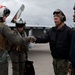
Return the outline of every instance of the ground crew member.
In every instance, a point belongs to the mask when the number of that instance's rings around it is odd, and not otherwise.
[[[71,75],[75,75],[75,66],[73,66],[73,64],[72,65],[73,68],[72,68],[72,74]],[[75,22],[75,11],[74,11],[74,15],[73,15],[73,22]],[[75,40],[75,38],[73,40]],[[75,35],[75,32],[74,32]],[[75,50],[74,53],[75,53]],[[74,44],[75,45],[75,44]],[[75,47],[75,46],[74,47]],[[75,59],[74,60],[75,60]],[[75,64],[74,65],[75,65]]]
[[[67,75],[68,71],[68,67],[69,57],[70,45],[72,33],[72,29],[65,24],[66,18],[66,17],[63,12],[59,9],[58,9],[54,11],[53,14],[54,18],[54,22],[56,26],[49,29],[43,36],[35,37],[31,36],[32,40],[36,42],[34,43],[45,43],[49,42],[50,47],[52,56],[53,58],[53,66],[55,75]]]
[[[13,75],[23,75],[25,63],[25,54],[28,50],[27,46],[29,42],[29,41],[25,43],[27,44],[23,45],[16,45],[18,46],[12,45],[10,53],[10,56],[12,61],[13,71]],[[17,21],[16,24],[16,28],[12,31],[14,31],[14,34],[16,34],[25,39],[27,36],[25,30],[25,28],[26,22],[21,19]]]
[[[70,57],[69,68],[69,72],[70,74],[68,75],[75,75],[75,27],[74,29],[72,39],[70,51]],[[73,8],[74,9],[73,20],[74,23],[75,21],[75,4]]]
[[[13,44],[17,45],[18,44],[22,44],[20,43],[24,44],[26,39],[24,39],[21,37],[13,33],[11,29],[6,25],[3,23],[6,22],[6,18],[9,16],[10,12],[10,10],[5,6],[0,5],[0,75],[8,75],[8,59],[7,61],[9,54],[8,56],[8,52],[10,49],[10,45]],[[28,38],[27,38],[27,39],[31,40]]]

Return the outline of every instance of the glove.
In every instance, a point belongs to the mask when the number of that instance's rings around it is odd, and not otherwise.
[[[34,43],[37,39],[33,36],[27,36],[30,38],[30,42]]]

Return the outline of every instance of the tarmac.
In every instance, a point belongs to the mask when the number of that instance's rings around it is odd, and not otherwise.
[[[29,50],[28,55],[28,59],[32,61],[33,61],[33,63],[35,70],[35,75],[54,75],[54,72],[52,62],[53,61],[50,50],[48,42],[47,44],[35,44],[31,43],[31,47],[32,46]],[[12,75],[13,70],[12,72],[12,65],[10,60],[9,63],[9,71],[8,69],[9,75]]]
[[[33,66],[34,64],[35,71],[35,75],[54,75],[53,65],[52,64],[53,58],[52,58],[49,46],[48,42],[47,44],[33,44],[33,47],[29,49],[29,55],[28,53],[29,57],[29,61],[30,60],[34,62]]]

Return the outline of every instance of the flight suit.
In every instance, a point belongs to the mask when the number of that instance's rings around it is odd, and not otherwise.
[[[25,63],[25,54],[28,50],[27,43],[29,43],[28,39],[27,41],[26,39],[26,44],[24,45],[16,45],[18,46],[12,45],[10,53],[9,53],[12,61],[13,71],[13,75],[23,75]],[[24,30],[20,33],[17,29],[14,29],[14,34],[16,34],[23,38],[24,40],[27,36]]]
[[[3,23],[0,22],[0,75],[8,75],[8,54],[9,56],[8,51],[10,50],[10,46],[13,44],[18,45],[16,44],[20,44],[23,43],[21,44],[25,43],[25,41],[26,39],[24,39],[21,37],[13,33],[9,27]],[[28,37],[27,39],[30,40]]]

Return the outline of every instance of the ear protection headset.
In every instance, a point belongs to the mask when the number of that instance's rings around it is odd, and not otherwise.
[[[66,21],[66,17],[63,12],[59,9],[56,9],[53,13],[54,16],[57,16],[61,18],[59,19],[63,22]]]

